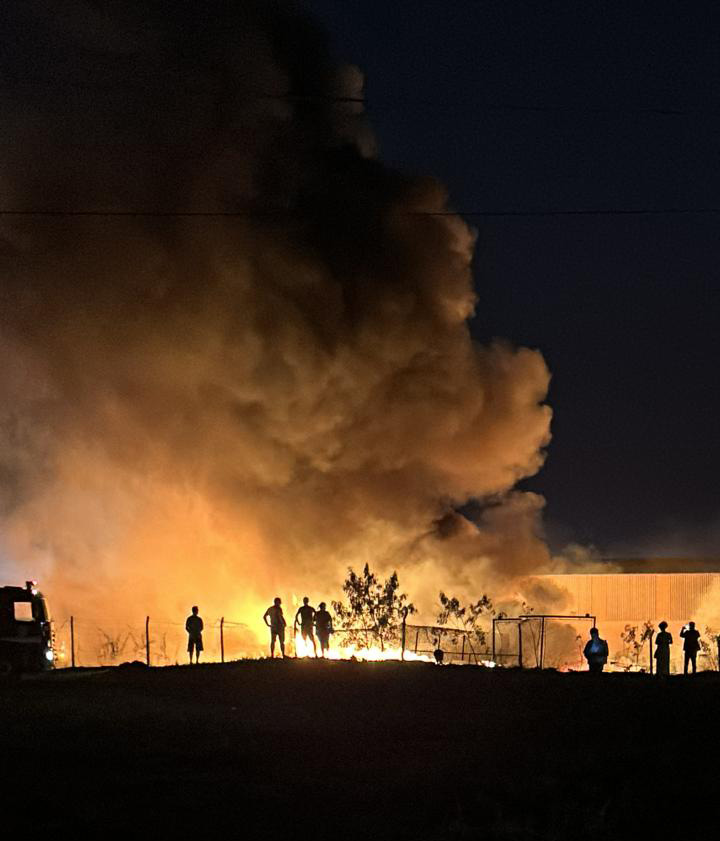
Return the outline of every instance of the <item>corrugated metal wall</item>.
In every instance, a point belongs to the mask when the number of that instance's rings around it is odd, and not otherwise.
[[[684,622],[691,618],[714,585],[720,583],[720,573],[694,573],[660,574],[631,573],[627,574],[590,574],[537,576],[542,579],[549,580],[568,592],[567,611],[580,615],[589,613],[597,616],[598,621],[620,621],[637,624],[649,620],[666,620],[670,622]]]
[[[627,649],[622,640],[623,631],[627,625],[640,628],[648,620],[656,627],[661,620],[666,620],[674,637],[674,644],[671,650],[671,672],[682,672],[682,642],[679,636],[680,625],[690,620],[705,621],[700,608],[707,597],[720,598],[720,573],[625,573],[621,574],[588,574],[537,576],[539,580],[549,581],[567,594],[564,604],[556,603],[555,608],[560,612],[582,616],[586,614],[595,615],[602,636],[607,639],[610,649],[609,668],[623,668],[622,659]],[[649,670],[653,647],[649,644],[642,648],[637,665]],[[698,664],[700,669],[712,667],[711,661],[701,652]],[[587,628],[579,622],[576,630],[585,636]],[[697,628],[705,636],[706,631],[702,624]]]

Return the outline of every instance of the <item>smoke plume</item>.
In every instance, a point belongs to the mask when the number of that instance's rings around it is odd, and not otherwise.
[[[0,179],[3,209],[61,211],[63,216],[2,216],[0,310],[0,552],[6,575],[41,577],[59,612],[91,605],[104,613],[140,615],[159,604],[164,614],[184,617],[190,604],[257,624],[258,609],[274,596],[308,592],[314,600],[336,595],[346,567],[369,562],[381,572],[397,567],[404,588],[430,615],[438,589],[474,595],[552,565],[539,531],[542,499],[512,488],[540,468],[549,439],[548,372],[539,352],[501,343],[478,347],[467,329],[475,304],[470,265],[475,235],[448,210],[446,191],[432,178],[411,177],[382,165],[364,112],[360,71],[334,65],[323,33],[295,7],[266,2],[165,3],[49,2],[31,0],[3,8],[8,49],[2,58],[4,122]],[[482,500],[476,523],[458,513],[469,498]],[[128,216],[72,215],[95,212],[127,212]],[[232,215],[182,216],[189,211]]]

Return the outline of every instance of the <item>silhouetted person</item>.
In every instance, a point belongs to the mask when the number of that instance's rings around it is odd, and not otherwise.
[[[659,624],[660,630],[656,636],[655,641],[656,649],[654,655],[656,662],[656,672],[658,676],[669,675],[670,669],[670,647],[673,643],[672,635],[666,630],[668,623],[662,620]]]
[[[309,597],[303,597],[303,604],[296,613],[294,623],[294,632],[297,633],[298,622],[300,622],[301,634],[304,641],[307,641],[308,637],[312,642],[314,656],[317,656],[317,652],[315,638],[313,631],[313,624],[315,613],[315,609],[309,605]]]
[[[330,613],[326,609],[326,604],[321,602],[318,609],[314,614],[315,627],[321,650],[321,656],[324,657],[329,648],[329,639],[332,632],[332,622]]]
[[[198,614],[199,610],[197,606],[193,606],[191,615],[187,618],[185,627],[188,634],[188,649],[190,663],[193,663],[193,649],[196,654],[196,662],[199,662],[200,653],[203,649],[202,632],[204,627],[203,621]]]
[[[694,621],[690,621],[687,625],[682,628],[680,632],[680,637],[684,639],[683,649],[684,653],[684,674],[688,674],[688,666],[692,663],[692,673],[696,674],[696,661],[697,653],[700,648],[700,633],[696,630]]]
[[[594,627],[590,629],[590,639],[585,645],[583,653],[588,663],[589,671],[593,673],[598,673],[602,672],[608,658],[608,646],[606,641],[600,638],[598,629]]]
[[[263,616],[266,625],[270,628],[271,636],[270,654],[274,659],[274,652],[276,639],[278,640],[283,659],[285,656],[285,631],[286,623],[281,606],[281,599],[276,597],[272,606],[268,608]]]

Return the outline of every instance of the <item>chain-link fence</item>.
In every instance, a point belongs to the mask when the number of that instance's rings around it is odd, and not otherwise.
[[[495,617],[489,630],[399,623],[391,628],[334,628],[326,655],[335,659],[420,659],[445,663],[584,670],[586,666],[583,650],[594,616],[528,615],[513,617]],[[150,616],[136,618],[132,623],[120,624],[74,615],[54,623],[55,664],[57,668],[110,666],[137,660],[155,666],[188,663],[188,637],[184,623]],[[259,638],[245,623],[221,617],[213,620],[204,619],[202,662],[221,662],[269,654],[269,639]],[[627,644],[629,626],[624,626],[624,647],[611,642],[607,667],[608,671],[654,671],[653,638],[643,639],[639,645]],[[290,658],[321,655],[319,640],[304,640],[299,632],[287,627],[285,651]],[[717,669],[720,638],[708,628],[697,659],[698,670]],[[681,673],[683,669],[683,647],[677,644],[670,665],[670,673]],[[617,631],[606,622],[607,639],[612,641]]]
[[[122,624],[93,620],[87,617],[74,615],[54,624],[54,644],[57,668],[110,666],[131,661],[139,661],[155,666],[175,665],[187,662],[188,637],[184,623],[148,616],[130,623]],[[440,660],[445,663],[481,664],[489,661],[490,653],[481,632],[435,626],[401,624],[381,632],[371,628],[334,629],[330,641],[330,656],[337,658],[380,659],[413,659]],[[222,618],[205,622],[202,636],[204,648],[201,659],[205,662],[223,662],[260,654],[265,648],[248,626],[240,622]],[[312,643],[303,643],[300,633],[288,628],[286,634],[286,653],[290,656],[313,656]],[[316,650],[320,654],[319,641]]]
[[[406,649],[418,655],[424,655],[436,658],[436,652],[442,652],[442,663],[469,664],[479,665],[490,662],[490,654],[485,633],[478,630],[470,631],[443,626],[407,625],[406,632]]]
[[[390,629],[378,630],[374,628],[334,628],[330,643],[330,657],[337,657],[365,659],[421,659],[445,663],[488,664],[490,655],[483,631],[470,631],[442,626],[432,626],[401,623]],[[312,646],[303,645],[298,638],[296,645],[301,657],[312,650]]]

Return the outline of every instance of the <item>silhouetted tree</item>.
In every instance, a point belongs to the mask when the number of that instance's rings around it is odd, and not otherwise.
[[[457,597],[448,597],[442,590],[439,594],[439,600],[441,608],[437,616],[438,625],[447,627],[447,636],[456,644],[458,634],[453,632],[464,631],[471,645],[481,647],[485,646],[487,638],[487,630],[480,625],[481,617],[495,615],[491,599],[487,595],[483,595],[477,602],[462,605]]]
[[[648,619],[641,628],[637,626],[626,625],[620,636],[624,646],[624,654],[637,666],[639,663],[640,656],[647,640],[650,639],[655,629],[653,625]]]
[[[343,585],[343,591],[347,597],[348,603],[333,600],[332,605],[336,618],[335,626],[345,631],[346,641],[369,646],[375,641],[383,651],[386,644],[395,640],[404,613],[411,614],[416,612],[414,605],[408,601],[407,595],[399,591],[399,580],[396,572],[383,582],[370,569],[366,563],[361,574],[357,574],[352,568],[348,568],[348,575]]]
[[[711,628],[706,626],[704,636],[700,638],[700,643],[701,649],[706,658],[706,663],[714,670],[718,670],[718,632]]]

